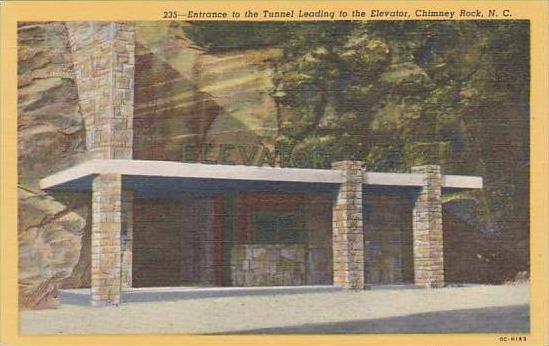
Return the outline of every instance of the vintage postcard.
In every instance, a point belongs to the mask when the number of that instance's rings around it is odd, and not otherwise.
[[[546,1],[302,1],[9,1],[0,3],[2,48],[1,225],[1,345],[258,345],[547,345],[548,117],[548,6]]]

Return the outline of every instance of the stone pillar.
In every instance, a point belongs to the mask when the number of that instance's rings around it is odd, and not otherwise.
[[[121,212],[122,221],[121,230],[121,281],[122,289],[130,289],[132,286],[132,261],[133,239],[133,191],[123,190],[121,204],[122,207]]]
[[[333,205],[333,282],[334,286],[357,290],[365,288],[364,271],[364,243],[362,205],[362,193],[363,179],[362,162],[354,161],[342,161],[331,164],[333,169],[340,170],[345,178],[345,182],[341,184]]]
[[[135,52],[135,28],[133,24],[121,22],[66,22],[67,27],[81,112],[84,120],[86,132],[86,148],[89,159],[132,159],[133,132],[134,82]],[[121,177],[108,174],[94,178],[92,207],[94,211],[94,218],[92,228],[92,305],[117,305],[120,301],[120,288],[131,288],[132,274],[133,216],[132,210],[133,198],[130,192],[122,194]],[[118,253],[118,259],[112,259]],[[119,270],[115,276],[114,270]]]
[[[122,179],[120,174],[103,174],[95,177],[92,184],[92,258],[91,269],[92,273],[91,284],[91,298],[93,306],[115,306],[120,303],[121,289],[121,250],[122,204],[121,200],[122,194]]]
[[[135,49],[135,29],[133,25],[128,23],[108,22],[67,22],[70,43],[80,106],[86,129],[86,148],[91,159],[132,159],[133,129],[134,81]]]
[[[412,173],[419,173],[424,174],[425,184],[420,190],[416,198],[413,209],[413,240],[414,262],[414,276],[415,284],[424,287],[442,287],[444,284],[443,249],[442,210],[441,194],[442,182],[442,178],[440,166],[432,165],[412,167]]]

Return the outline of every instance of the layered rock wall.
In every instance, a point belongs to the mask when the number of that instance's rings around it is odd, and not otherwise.
[[[211,145],[217,148],[219,144],[240,144],[273,146],[276,133],[276,110],[274,101],[270,94],[272,86],[270,61],[280,53],[275,49],[255,49],[210,53],[197,46],[184,34],[188,23],[140,22],[136,24],[136,49],[134,135],[134,159],[182,161],[185,145]],[[213,151],[205,155],[212,160],[219,159],[219,152]],[[231,157],[226,160],[238,161],[238,157]],[[235,149],[230,155],[239,155]]]
[[[90,200],[88,194],[66,193],[50,196],[39,190],[38,181],[43,177],[86,160],[85,127],[79,106],[68,33],[64,23],[56,22],[20,23],[18,27],[18,189],[19,196],[18,213],[19,261],[19,305],[23,308],[45,308],[57,305],[57,289],[72,272],[80,259],[82,236],[89,232]]]

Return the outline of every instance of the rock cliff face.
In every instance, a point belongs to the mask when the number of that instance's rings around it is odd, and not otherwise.
[[[136,24],[136,52],[134,134],[134,158],[181,161],[183,145],[248,143],[272,145],[276,134],[275,105],[269,91],[271,87],[269,62],[280,53],[275,49],[236,50],[223,53],[207,53],[193,43],[185,34],[186,23],[141,22]]]
[[[85,227],[89,211],[86,204],[72,203],[65,198],[57,197],[65,203],[57,202],[53,197],[34,193],[19,187],[19,232],[18,236],[19,246],[19,305],[24,308],[46,308],[55,306],[57,302],[57,288],[61,285],[62,281],[71,275],[80,257],[82,232]],[[72,202],[77,201],[71,196]]]
[[[85,131],[78,105],[78,96],[73,75],[71,57],[65,26],[61,23],[28,23],[19,25],[18,32],[18,134],[19,183],[29,186],[36,187],[39,178],[82,161],[85,155],[84,139]]]
[[[41,308],[55,306],[56,290],[63,280],[70,276],[80,257],[82,235],[86,228],[87,208],[85,197],[73,194],[52,197],[39,190],[38,184],[39,178],[85,160],[84,138],[85,132],[78,106],[78,96],[73,77],[71,57],[66,30],[62,23],[21,23],[18,28],[18,158],[19,180],[19,305],[24,308]]]

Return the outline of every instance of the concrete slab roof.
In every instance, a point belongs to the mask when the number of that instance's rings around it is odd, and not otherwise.
[[[443,187],[447,188],[462,189],[479,189],[483,188],[483,181],[482,177],[474,176],[450,175],[443,175]]]
[[[41,189],[73,189],[87,190],[91,189],[91,179],[94,175],[113,173],[120,174],[130,182],[141,182],[142,186],[149,178],[151,182],[145,185],[151,186],[155,182],[169,188],[179,182],[183,183],[202,184],[208,183],[210,188],[220,188],[229,184],[236,190],[239,184],[262,184],[262,186],[275,186],[268,184],[284,183],[288,186],[298,186],[306,184],[321,186],[331,185],[335,187],[344,181],[342,173],[336,170],[324,169],[280,168],[234,165],[219,165],[166,161],[128,160],[91,160],[43,178],[40,182]],[[413,173],[392,173],[366,172],[364,176],[364,183],[368,185],[404,187],[419,187],[425,184],[423,174]],[[446,175],[443,178],[443,187],[454,189],[475,189],[482,188],[482,177]]]

